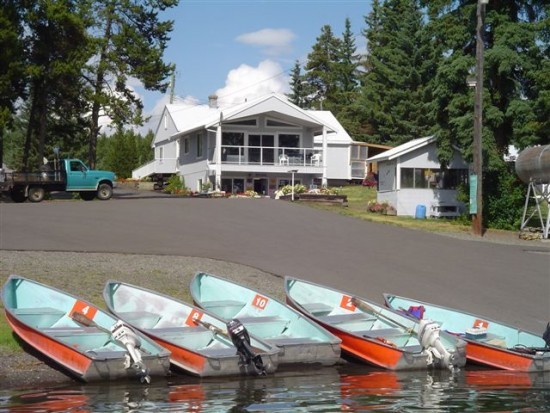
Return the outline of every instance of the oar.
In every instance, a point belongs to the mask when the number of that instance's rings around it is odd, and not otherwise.
[[[357,297],[352,297],[351,302],[358,308],[364,311],[371,313],[376,316],[384,318],[390,322],[399,326],[403,328],[408,332],[412,334],[414,332],[414,328],[411,328],[402,324],[387,316],[381,313],[381,311],[377,311],[367,303]]]
[[[231,340],[231,338],[228,334],[228,333],[212,324],[198,319],[194,319],[193,322],[196,324],[201,325],[214,333],[222,336],[227,339]]]
[[[97,328],[102,331],[107,333],[112,336],[112,332],[108,329],[104,327],[99,325],[91,319],[79,312],[75,311],[68,316],[78,323],[87,327],[93,327]]]

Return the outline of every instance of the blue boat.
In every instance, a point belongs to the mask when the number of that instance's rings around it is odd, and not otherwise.
[[[169,352],[152,341],[87,301],[57,289],[17,275],[10,275],[2,290],[2,300],[9,325],[20,338],[45,356],[59,365],[62,370],[83,381],[116,380],[136,377],[145,382],[149,382],[151,376],[167,376],[169,372]]]
[[[428,318],[432,320],[436,320],[442,329],[460,337],[467,342],[466,353],[468,360],[481,364],[501,369],[529,372],[550,371],[550,336],[547,343],[542,336],[488,318],[463,311],[391,294],[383,294],[387,306],[400,311],[409,316],[418,319]]]
[[[259,292],[229,280],[210,274],[199,272],[193,278],[190,285],[190,292],[195,304],[227,320],[238,319],[247,329],[251,333],[280,348],[279,364],[303,363],[307,364],[334,365],[340,358],[340,339],[284,303],[264,293]]]

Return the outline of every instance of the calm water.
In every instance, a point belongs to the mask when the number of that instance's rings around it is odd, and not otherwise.
[[[550,373],[545,375],[513,373],[491,370],[466,370],[453,375],[447,372],[417,372],[397,373],[373,370],[365,366],[352,364],[344,367],[293,371],[283,371],[267,377],[255,378],[232,378],[202,380],[179,375],[166,380],[156,380],[150,385],[142,385],[132,382],[78,385],[37,389],[0,391],[0,412],[286,412],[523,412],[550,412]]]

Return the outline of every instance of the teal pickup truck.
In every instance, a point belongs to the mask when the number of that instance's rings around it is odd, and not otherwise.
[[[39,172],[0,172],[0,192],[8,193],[13,201],[19,203],[28,199],[31,202],[41,202],[48,192],[62,191],[67,192],[78,192],[83,200],[92,200],[96,197],[101,200],[109,200],[113,194],[113,189],[116,185],[116,176],[112,171],[90,170],[80,159],[57,159],[46,163],[41,167]]]

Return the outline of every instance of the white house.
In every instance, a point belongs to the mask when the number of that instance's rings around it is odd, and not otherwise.
[[[464,205],[457,201],[457,186],[468,183],[468,167],[459,152],[455,150],[451,161],[446,169],[442,169],[437,156],[436,139],[432,136],[412,140],[404,144],[367,159],[367,163],[378,163],[378,183],[377,202],[386,202],[395,207],[398,215],[416,216],[419,211],[425,211],[426,215],[435,217],[446,216],[457,216],[462,212]]]
[[[132,176],[137,179],[153,175],[168,175],[177,174],[183,177],[187,187],[200,191],[207,182],[211,187],[231,194],[251,189],[261,194],[272,195],[281,186],[290,183],[293,170],[295,182],[307,185],[326,185],[352,180],[352,139],[330,112],[304,110],[293,104],[283,95],[271,94],[229,108],[221,109],[217,107],[215,97],[211,97],[209,104],[198,106],[166,105],[158,125],[153,143],[155,159],[133,171]],[[363,172],[354,171],[363,179],[366,156],[363,158]]]

